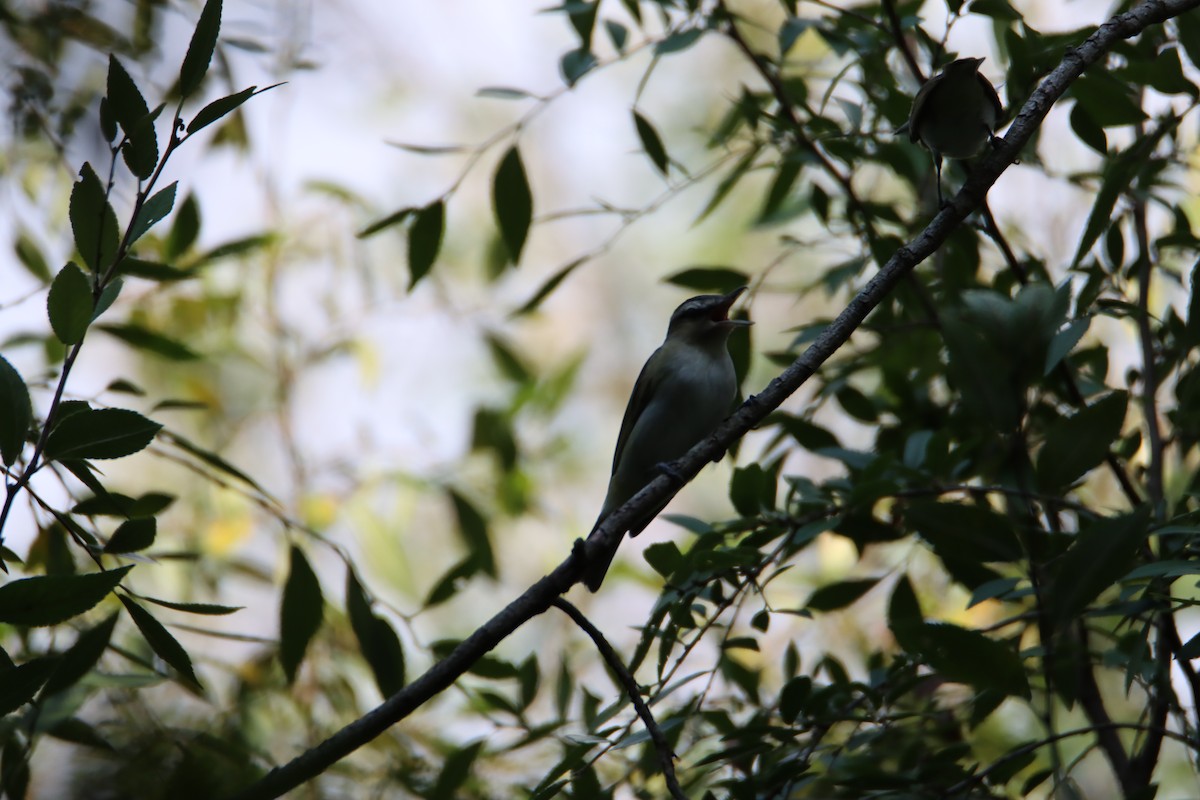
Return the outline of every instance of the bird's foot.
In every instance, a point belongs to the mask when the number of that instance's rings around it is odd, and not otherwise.
[[[684,485],[686,481],[682,474],[674,467],[672,463],[666,462],[660,462],[654,467],[658,473],[666,476],[680,486]]]

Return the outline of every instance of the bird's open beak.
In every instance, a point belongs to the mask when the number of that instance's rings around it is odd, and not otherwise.
[[[714,321],[721,323],[730,327],[738,327],[749,326],[753,324],[752,320],[744,319],[729,319],[728,314],[729,310],[739,297],[747,290],[747,286],[742,286],[735,289],[724,296],[714,315]]]

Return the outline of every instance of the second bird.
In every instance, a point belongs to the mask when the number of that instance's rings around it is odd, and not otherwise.
[[[930,150],[935,164],[939,205],[944,205],[941,184],[941,166],[943,156],[959,160],[973,157],[993,135],[1002,118],[1002,104],[993,85],[978,70],[984,58],[962,58],[951,63],[923,85],[915,97],[907,127],[912,142],[920,141]]]
[[[735,370],[727,348],[728,336],[734,329],[752,324],[749,320],[730,319],[727,312],[745,290],[744,286],[724,295],[701,295],[685,301],[673,312],[664,343],[649,357],[638,378],[624,416],[618,438],[607,495],[595,527],[656,477],[661,465],[676,460],[707,435],[729,414],[738,389]],[[619,545],[619,541],[585,566],[584,582],[591,591],[598,591]],[[627,529],[630,536],[638,535],[662,509],[661,505],[631,523]]]

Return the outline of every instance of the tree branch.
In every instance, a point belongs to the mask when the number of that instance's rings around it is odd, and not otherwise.
[[[552,604],[568,615],[593,641],[603,659],[625,690],[647,730],[656,749],[668,790],[674,800],[687,800],[677,780],[673,762],[675,755],[648,707],[642,699],[640,690],[634,678],[604,636],[577,607],[559,596]]]
[[[1029,98],[994,151],[988,154],[949,205],[940,211],[921,234],[897,251],[801,356],[757,395],[753,395],[709,436],[671,466],[688,481],[708,463],[721,457],[727,449],[791,396],[847,340],[867,316],[914,267],[935,251],[961,222],[980,205],[989,188],[1017,156],[1057,100],[1086,67],[1100,59],[1115,43],[1200,5],[1200,0],[1149,0],[1109,20],[1078,47],[1068,52],[1058,68],[1048,75]],[[313,778],[356,749],[373,740],[451,684],[473,664],[526,621],[548,609],[555,599],[581,579],[583,562],[575,553],[459,644],[448,656],[375,708],[288,763],[274,769],[233,797],[237,800],[260,800],[275,798]],[[613,546],[636,519],[666,502],[680,489],[674,480],[664,475],[654,480],[602,522],[580,550],[588,559]]]

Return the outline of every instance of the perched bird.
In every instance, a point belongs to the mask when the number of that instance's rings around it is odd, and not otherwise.
[[[919,141],[930,150],[935,164],[939,205],[943,205],[941,178],[942,158],[967,159],[978,153],[983,144],[991,139],[1002,118],[1003,108],[995,88],[978,70],[984,58],[962,58],[951,63],[922,86],[915,97],[907,126],[910,139],[915,142]]]
[[[602,521],[655,478],[657,473],[667,470],[666,464],[684,455],[690,448],[710,433],[729,413],[737,391],[736,373],[726,345],[729,334],[736,328],[753,324],[747,320],[730,319],[727,312],[746,287],[741,287],[725,295],[700,295],[684,301],[672,314],[664,343],[647,360],[636,382],[620,428],[607,495],[592,534]],[[584,582],[591,591],[597,591],[617,550],[619,538],[610,548],[585,566]],[[658,515],[664,504],[631,523],[626,531],[635,537]]]

